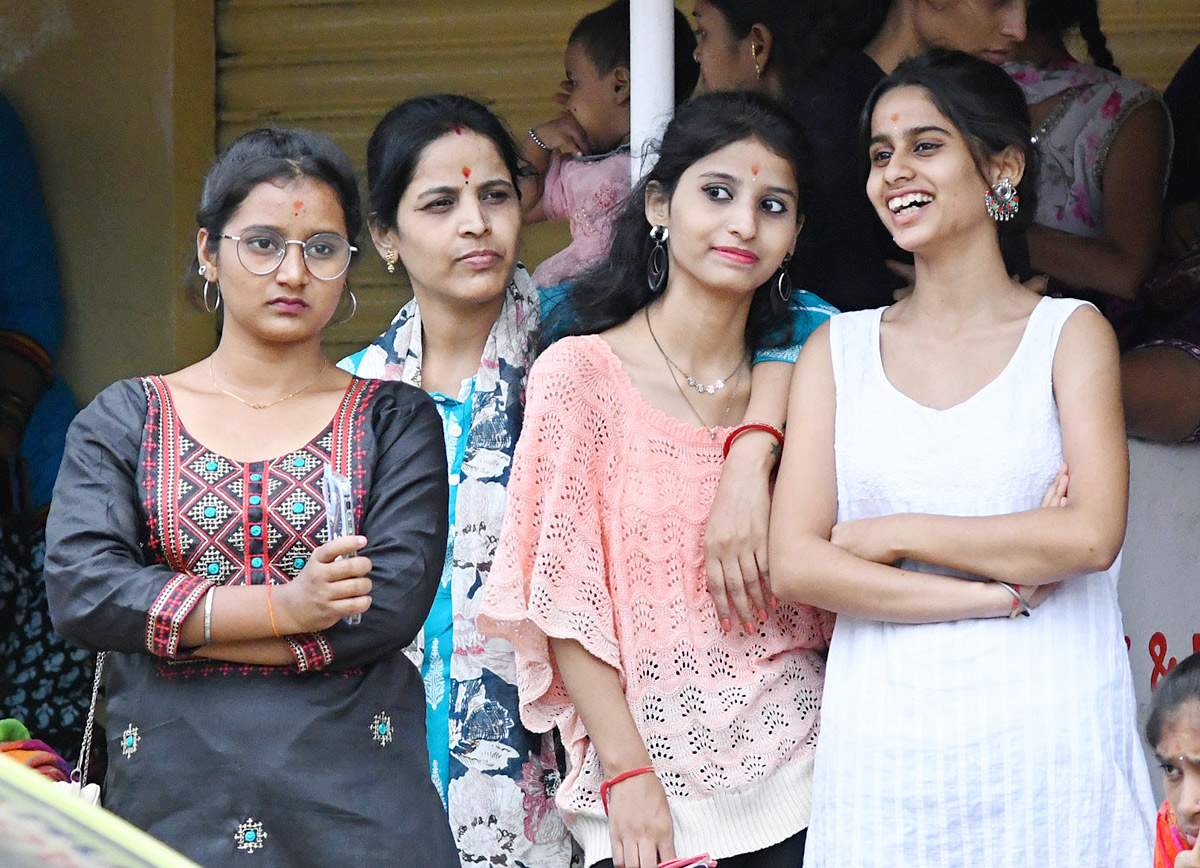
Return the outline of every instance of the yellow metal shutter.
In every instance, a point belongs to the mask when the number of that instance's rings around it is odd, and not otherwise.
[[[1196,0],[1099,0],[1102,27],[1110,47],[1123,74],[1163,90],[1178,68],[1200,41],[1200,2]]]
[[[519,138],[529,125],[550,118],[559,108],[550,100],[563,76],[562,56],[568,34],[579,17],[602,3],[571,0],[381,0],[377,2],[321,2],[317,0],[220,0],[217,4],[217,145],[222,148],[241,132],[265,125],[298,126],[327,132],[347,150],[361,174],[369,132],[384,112],[405,97],[440,91],[463,93],[483,100],[505,119]],[[357,242],[361,252],[350,281],[359,301],[359,312],[351,322],[327,330],[326,349],[334,358],[359,348],[379,334],[411,293],[404,281],[386,273],[365,232]],[[531,226],[524,232],[523,259],[534,264],[570,241],[564,226]]]

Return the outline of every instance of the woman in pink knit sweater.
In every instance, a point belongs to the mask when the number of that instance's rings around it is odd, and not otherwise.
[[[570,764],[556,799],[588,864],[652,868],[662,860],[708,852],[726,866],[799,866],[808,818],[827,623],[813,608],[767,603],[750,629],[737,629],[719,616],[708,591],[702,535],[721,471],[723,447],[739,430],[750,396],[749,348],[802,341],[832,310],[807,292],[792,297],[808,310],[807,322],[782,335],[772,333],[791,289],[786,267],[803,220],[804,137],[793,120],[763,96],[718,92],[683,105],[666,131],[657,162],[616,224],[610,257],[576,284],[564,337],[544,352],[530,373],[524,429],[514,457],[505,527],[479,622],[482,630],[509,638],[516,649],[522,720],[533,731],[559,728]]]

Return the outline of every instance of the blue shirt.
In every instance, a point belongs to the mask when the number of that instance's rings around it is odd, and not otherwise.
[[[429,614],[424,624],[424,653],[421,665],[421,673],[425,687],[427,743],[430,758],[431,776],[445,806],[449,787],[450,669],[453,650],[453,600],[451,581],[456,523],[457,495],[472,417],[475,381],[473,377],[462,382],[458,396],[454,399],[439,392],[430,393],[443,424],[449,479],[449,526],[445,559],[439,587]]]

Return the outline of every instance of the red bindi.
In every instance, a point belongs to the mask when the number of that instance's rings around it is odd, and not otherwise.
[[[751,169],[752,174],[755,178],[759,174],[760,168],[759,164],[755,163],[756,164],[752,164]]]
[[[897,113],[893,113],[890,117],[891,121],[894,122],[898,122],[901,116]]]
[[[302,200],[295,200],[293,203],[293,207],[295,210],[294,216],[300,216],[300,212],[304,204]]]
[[[471,175],[471,171],[470,167],[463,166],[462,172],[464,179],[470,180],[469,179]]]

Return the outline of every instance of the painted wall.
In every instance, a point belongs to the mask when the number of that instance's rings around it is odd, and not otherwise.
[[[1129,517],[1119,582],[1119,593],[1138,703],[1139,721],[1144,723],[1153,686],[1177,661],[1200,649],[1200,522],[1200,449],[1194,445],[1169,445],[1130,441],[1131,475]],[[1161,778],[1148,748],[1147,754],[1156,791],[1162,796]]]
[[[60,365],[80,399],[85,401],[114,379],[134,373],[170,370],[200,350],[211,334],[211,323],[184,307],[180,276],[200,181],[213,150],[213,9],[210,0],[123,0],[119,3],[97,3],[86,0],[5,0],[0,6],[0,86],[26,124],[34,150],[59,252],[68,322]]]
[[[1103,30],[1116,59],[1124,74],[1145,82],[1161,90],[1165,87],[1182,62],[1200,41],[1200,3],[1195,0],[1100,0],[1099,6]]]

